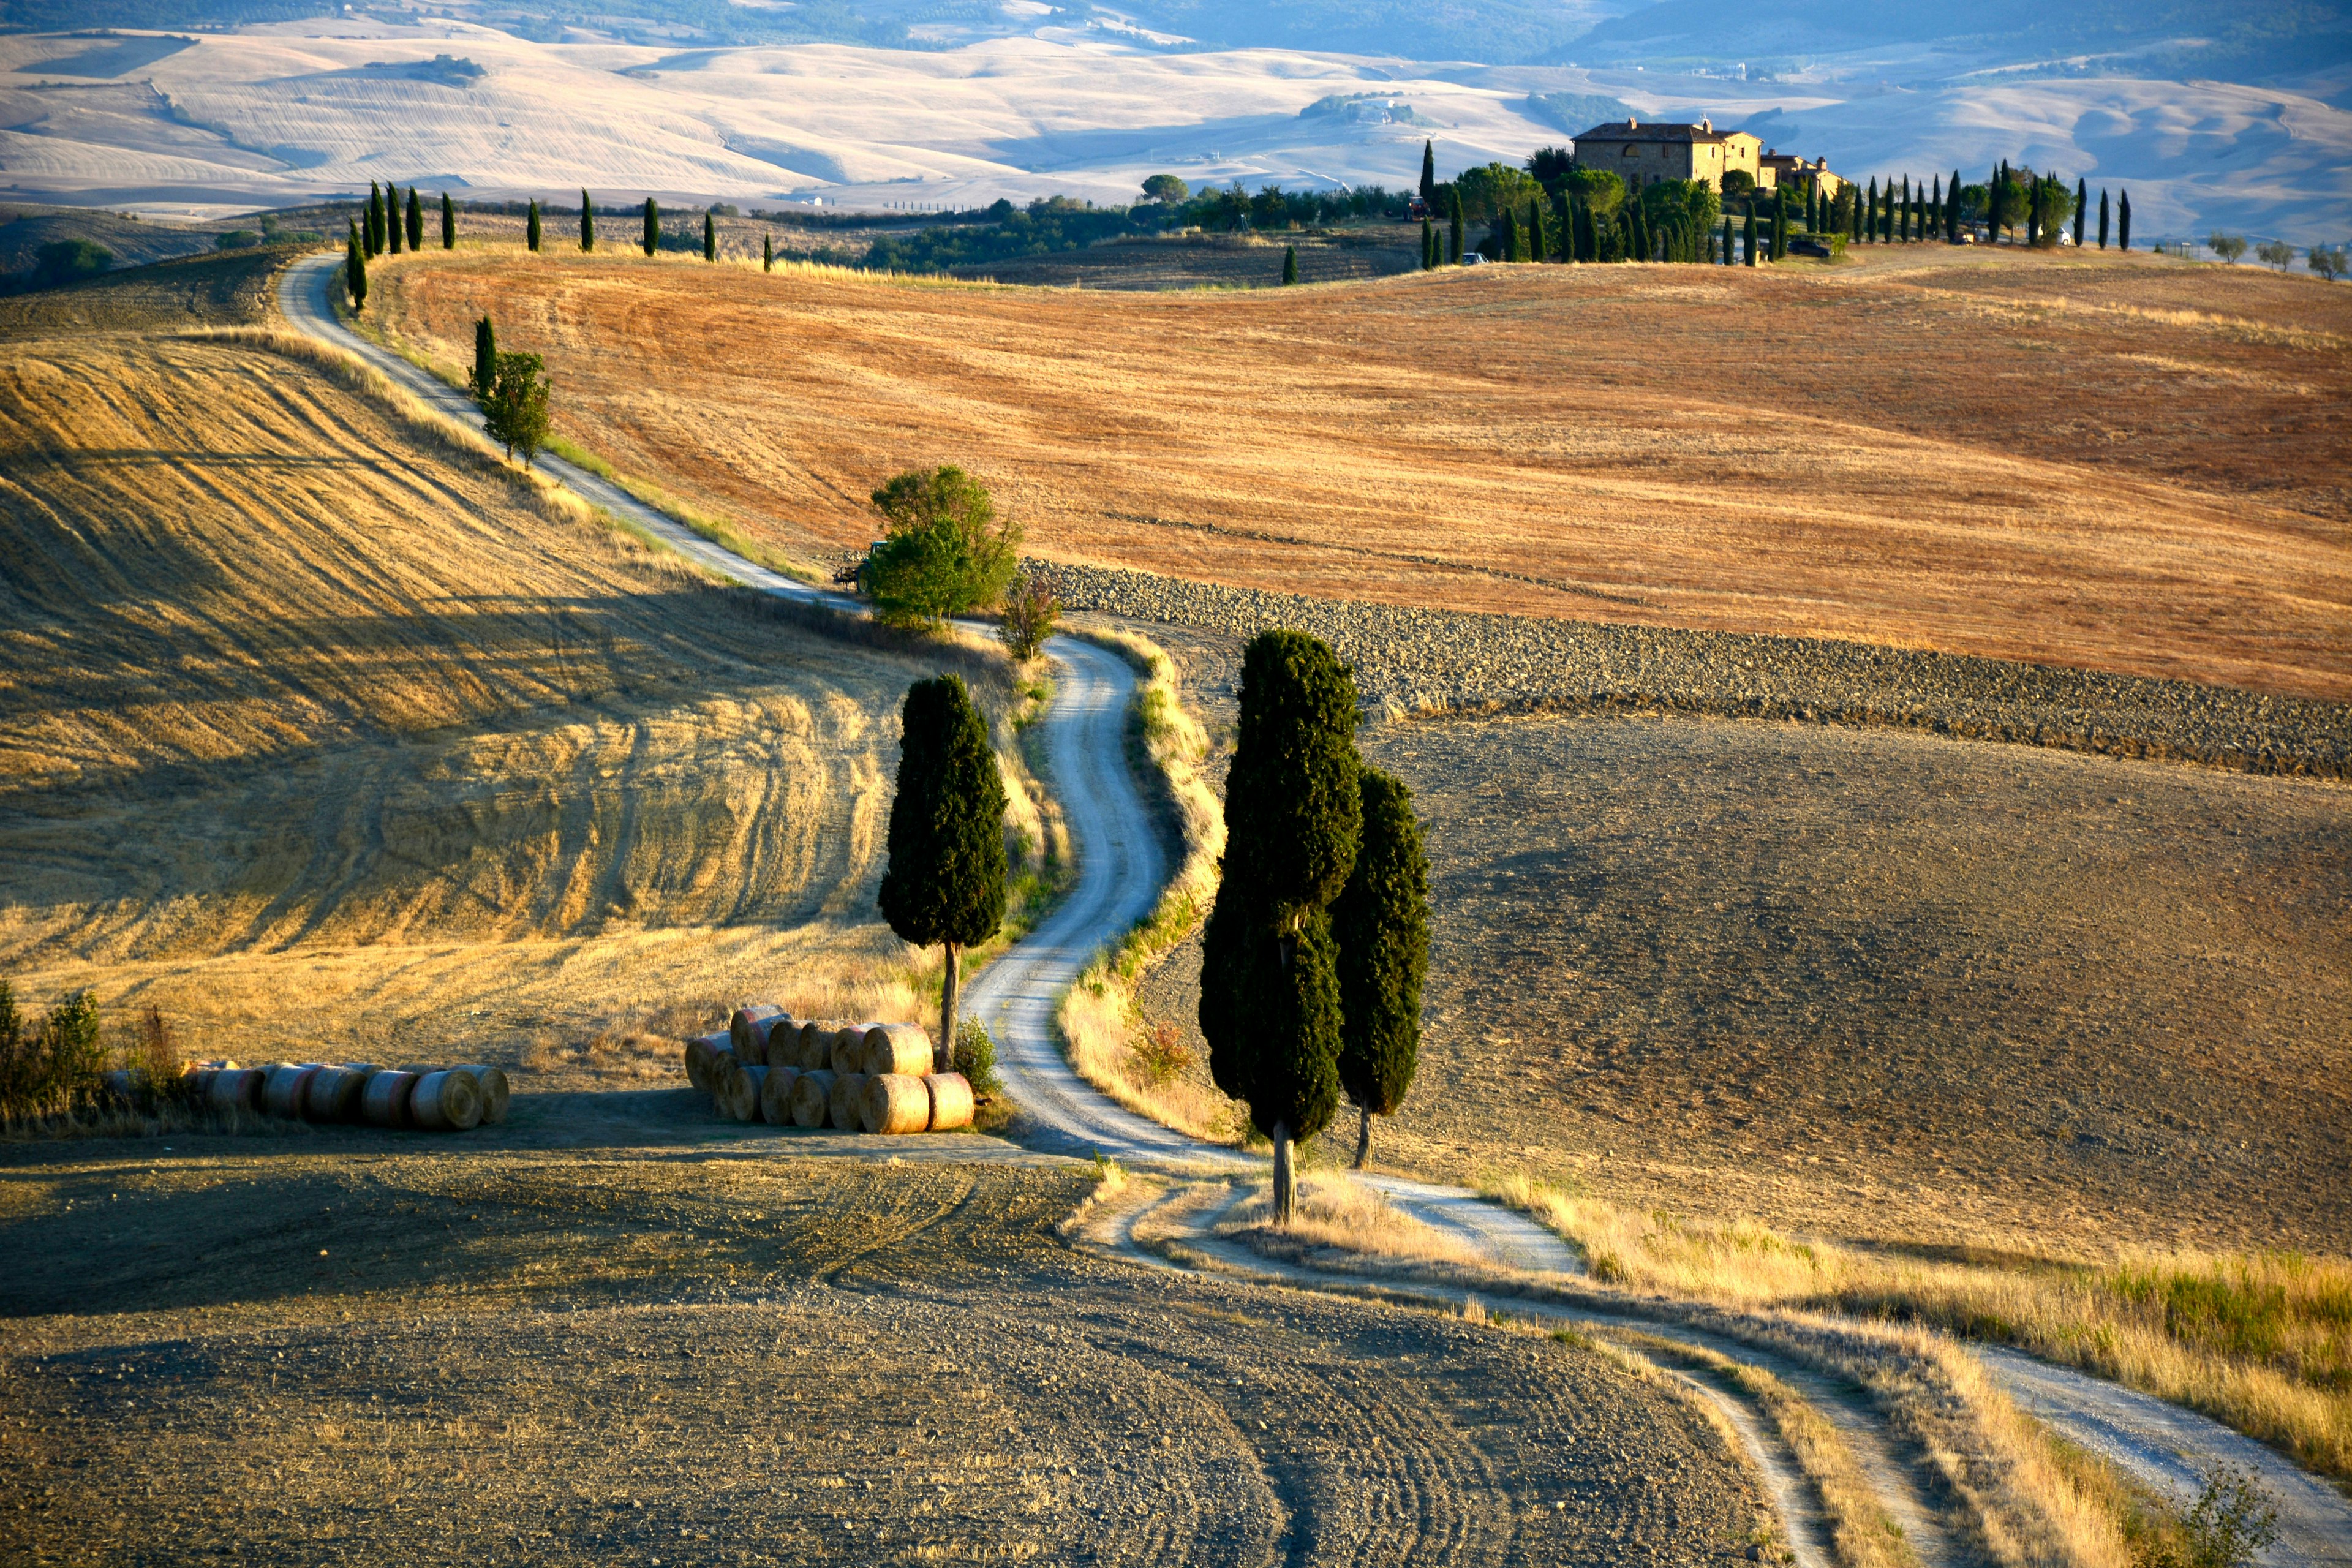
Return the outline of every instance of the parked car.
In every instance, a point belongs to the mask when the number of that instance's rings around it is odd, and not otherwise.
[[[1474,266],[1486,264],[1488,258],[1476,250],[1465,250],[1461,259],[1461,266]]]

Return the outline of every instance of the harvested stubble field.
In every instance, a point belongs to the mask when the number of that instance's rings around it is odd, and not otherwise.
[[[2352,1253],[2352,795],[2342,785],[1868,730],[1603,712],[1597,715],[1424,720],[1366,728],[1365,756],[1405,779],[1426,826],[1436,915],[1420,1089],[1379,1138],[1387,1162],[1452,1181],[1522,1169],[1633,1208],[1770,1224],[1936,1252],[2104,1257],[2120,1247],[2285,1247]],[[1144,629],[1184,667],[1188,700],[1229,735],[1238,637],[1154,625]],[[1141,998],[1147,1014],[1196,1035],[1197,940],[1157,970]]]
[[[1840,268],[1499,267],[1283,290],[1112,294],[870,278],[820,269],[479,250],[384,265],[372,309],[395,337],[451,366],[467,363],[473,319],[488,310],[508,342],[548,355],[562,425],[612,458],[779,548],[823,552],[871,538],[870,489],[910,462],[960,461],[1008,500],[1039,554],[1318,595],[1713,629],[1799,634],[2215,681],[2286,695],[2352,695],[2352,498],[2344,488],[2352,413],[2338,395],[2352,351],[2352,294],[2303,279],[2139,258],[1981,252],[1894,248]]]
[[[901,694],[943,659],[963,666],[1001,717],[1014,695],[992,655],[894,650],[797,625],[445,444],[334,365],[280,340],[131,334],[18,339],[0,387],[0,970],[34,999],[90,985],[114,1017],[156,1004],[193,1051],[256,1059],[465,1056],[566,1074],[670,1077],[678,1030],[756,984],[810,1011],[911,1016],[913,971],[872,909]]]
[[[1712,1426],[1679,1396],[1592,1350],[1474,1327],[1458,1319],[1106,1262],[1057,1235],[1092,1173],[1066,1164],[738,1158],[658,1137],[598,1155],[511,1148],[426,1155],[392,1135],[327,1135],[312,1149],[181,1140],[167,1161],[122,1146],[19,1147],[0,1163],[0,1239],[22,1264],[0,1286],[0,1452],[25,1506],[0,1510],[0,1553],[16,1561],[184,1562],[217,1552],[261,1563],[845,1562],[1710,1563],[1741,1557],[1763,1516],[1759,1489]]]

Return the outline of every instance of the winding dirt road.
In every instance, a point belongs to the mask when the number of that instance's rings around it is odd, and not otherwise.
[[[1066,816],[1079,868],[1076,887],[1036,931],[989,965],[970,985],[969,1009],[991,1026],[1012,1097],[1029,1116],[1024,1140],[1040,1152],[1097,1154],[1188,1176],[1253,1176],[1265,1169],[1262,1160],[1198,1142],[1124,1110],[1076,1077],[1054,1042],[1054,1002],[1095,955],[1150,910],[1168,875],[1167,856],[1126,760],[1125,723],[1136,678],[1115,654],[1059,636],[1047,647],[1062,674],[1044,724],[1051,784]],[[2178,1497],[2193,1498],[2201,1472],[2223,1463],[2255,1468],[2279,1505],[2281,1538],[2266,1563],[2352,1568],[2352,1502],[2276,1454],[2191,1411],[2008,1351],[1980,1351],[1996,1380],[2024,1406],[2146,1482]],[[1471,1240],[1497,1265],[1523,1273],[1582,1274],[1581,1259],[1552,1233],[1464,1189],[1377,1176],[1370,1182],[1416,1219]],[[280,280],[280,310],[294,328],[358,356],[428,406],[473,429],[471,399],[341,326],[330,300],[341,258],[330,254],[295,264]],[[719,574],[777,595],[855,608],[856,603],[750,563],[692,532],[607,481],[551,456],[539,465],[572,489]],[[1856,1405],[1795,1367],[1773,1363],[1847,1431],[1893,1516],[1907,1523],[1931,1565],[1952,1550],[1883,1442],[1864,1429]],[[1733,1422],[1782,1498],[1797,1556],[1809,1566],[1825,1558],[1826,1545],[1809,1505],[1789,1494],[1786,1461],[1744,1416]],[[1233,1245],[1213,1247],[1219,1264],[1297,1285],[1359,1289],[1363,1281],[1276,1262]],[[1758,1352],[1709,1340],[1710,1346],[1759,1363]],[[1643,1322],[1645,1331],[1690,1337],[1686,1331]]]

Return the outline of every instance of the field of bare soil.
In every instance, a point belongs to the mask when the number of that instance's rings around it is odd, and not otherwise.
[[[1366,729],[1363,752],[1412,787],[1432,854],[1434,937],[1420,1084],[1379,1145],[1397,1167],[1458,1182],[1522,1169],[1622,1204],[1905,1244],[2097,1257],[2121,1245],[2352,1250],[2352,793],[2336,784],[1885,732],[1640,714],[1415,721]],[[1235,639],[1150,626],[1186,668],[1188,695],[1217,730],[1231,726]],[[1143,995],[1148,1014],[1191,1030],[1199,984],[1196,942],[1172,954]]]
[[[34,999],[89,985],[113,1017],[158,1005],[194,1053],[366,1058],[452,1047],[562,1072],[672,1072],[668,1048],[651,1037],[749,988],[774,991],[806,1009],[911,1016],[913,971],[872,908],[901,694],[944,657],[965,667],[1000,715],[1013,699],[999,661],[867,646],[799,626],[446,446],[332,368],[267,339],[144,334],[18,340],[0,382],[0,971]]]
[[[278,1140],[178,1138],[167,1157],[136,1144],[16,1146],[0,1155],[0,1243],[16,1260],[0,1289],[0,1463],[24,1482],[0,1521],[0,1554],[12,1561],[425,1563],[1368,1563],[1706,1564],[1742,1559],[1763,1512],[1758,1483],[1690,1404],[1593,1349],[1479,1328],[1444,1315],[1146,1269],[1066,1246],[1056,1229],[1091,1183],[1083,1165],[793,1158],[791,1135],[718,1139],[682,1089],[595,1097],[642,1103],[630,1142],[565,1152],[523,1126],[426,1148],[419,1136],[331,1132]]]
[[[2352,500],[2344,487],[2352,414],[2336,395],[2352,347],[2352,294],[2310,280],[2146,258],[1982,253],[1927,246],[1832,268],[1499,267],[1284,289],[1169,293],[992,288],[687,260],[480,250],[401,259],[379,268],[377,315],[394,336],[452,366],[467,362],[474,318],[488,310],[507,342],[549,356],[562,426],[606,455],[778,547],[821,554],[871,537],[870,489],[899,468],[950,460],[978,472],[1012,508],[1039,554],[1312,594],[1696,627],[1798,634],[2145,673],[2329,698],[2352,694]]]

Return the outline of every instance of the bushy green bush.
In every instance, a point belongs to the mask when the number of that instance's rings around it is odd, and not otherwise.
[[[967,1017],[961,1021],[951,1052],[951,1069],[965,1076],[977,1097],[1000,1093],[1003,1086],[996,1067],[995,1046],[986,1027],[979,1019]]]
[[[944,619],[997,604],[1011,584],[1017,563],[1021,531],[1012,521],[998,521],[988,490],[957,467],[901,472],[871,496],[887,521],[888,534],[868,557],[861,580],[885,623],[906,627],[933,626]]]
[[[99,1092],[107,1060],[100,1038],[97,1001],[85,990],[58,1003],[37,1026],[27,1028],[8,983],[0,982],[0,1121],[67,1112],[92,1101]]]

